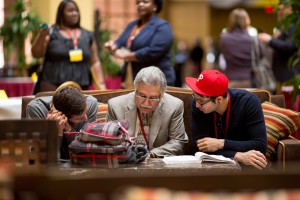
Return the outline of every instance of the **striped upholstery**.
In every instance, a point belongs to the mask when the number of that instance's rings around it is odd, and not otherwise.
[[[276,153],[276,149],[279,141],[280,140],[287,138],[288,136],[293,134],[300,126],[300,113],[298,112],[283,108],[276,106],[276,105],[269,102],[263,102],[262,105],[265,121],[267,133],[268,146],[267,155],[266,155],[269,160],[275,160]]]
[[[105,122],[107,110],[108,110],[108,104],[99,102],[98,105],[98,109],[96,121],[99,122]]]

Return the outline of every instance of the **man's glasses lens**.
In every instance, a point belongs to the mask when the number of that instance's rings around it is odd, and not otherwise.
[[[153,102],[157,102],[160,101],[160,97],[149,97],[149,101],[155,103]],[[141,94],[136,93],[136,97],[137,97],[142,101],[146,101],[147,99],[148,98],[140,95]]]
[[[204,102],[202,102],[193,95],[195,94],[192,94],[193,98],[197,101],[197,103],[201,105],[202,108],[205,104],[206,104],[212,100],[213,99],[210,99]]]

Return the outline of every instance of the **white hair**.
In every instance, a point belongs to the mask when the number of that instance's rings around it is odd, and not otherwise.
[[[136,90],[137,85],[141,82],[142,82],[150,86],[155,86],[159,84],[161,87],[161,92],[162,94],[165,92],[167,84],[166,78],[164,73],[157,67],[153,66],[148,66],[150,67],[143,68],[139,71],[135,78],[134,82],[135,88]]]

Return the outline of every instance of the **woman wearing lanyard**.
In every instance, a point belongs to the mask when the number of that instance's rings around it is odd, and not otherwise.
[[[123,79],[129,65],[132,69],[132,77],[134,79],[139,70],[145,67],[152,66],[157,66],[162,70],[166,77],[168,85],[174,85],[175,81],[175,72],[171,62],[171,48],[173,40],[173,36],[171,28],[168,22],[158,17],[157,14],[162,10],[163,0],[136,0],[137,11],[139,18],[128,24],[124,31],[116,41],[110,41],[105,44],[106,49],[114,56],[125,61],[122,71],[123,73]]]
[[[245,165],[249,165],[258,169],[264,169],[267,165],[267,161],[264,155],[267,150],[267,135],[261,103],[257,96],[245,90],[239,89],[228,89],[228,78],[219,71],[207,69],[200,74],[198,78],[186,77],[186,82],[193,91],[191,122],[192,140],[195,152],[198,151],[221,155],[232,158]]]
[[[56,23],[51,27],[43,26],[32,47],[32,53],[34,57],[39,58],[43,57],[43,64],[38,74],[38,82],[36,85],[34,93],[45,91],[54,91],[58,86],[67,81],[73,81],[79,84],[83,90],[88,89],[91,84],[91,68],[95,71],[96,77],[104,89],[105,87],[103,84],[104,80],[100,62],[98,56],[96,44],[92,33],[80,27],[80,16],[77,4],[71,0],[62,0],[57,10]]]

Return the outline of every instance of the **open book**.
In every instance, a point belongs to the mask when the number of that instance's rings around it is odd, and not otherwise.
[[[190,155],[172,156],[168,157],[164,157],[163,160],[166,164],[178,164],[183,163],[181,164],[188,163],[196,163],[207,162],[226,163],[236,163],[236,161],[232,159],[224,157],[225,156],[219,155],[214,155],[208,154],[201,152],[196,152],[194,156]]]

